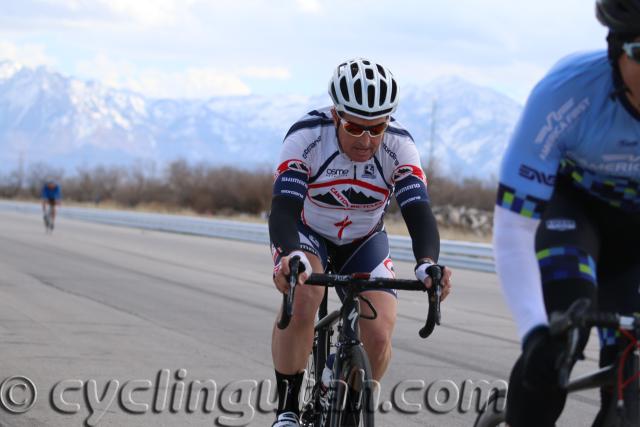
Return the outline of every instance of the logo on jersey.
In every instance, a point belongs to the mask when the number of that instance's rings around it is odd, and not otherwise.
[[[306,160],[309,154],[317,145],[321,140],[321,136],[318,136],[310,145],[306,147],[302,154],[302,157]]]
[[[396,183],[410,176],[414,176],[424,182],[427,180],[424,173],[420,167],[413,165],[402,165],[395,170],[393,174],[393,182]]]
[[[625,161],[631,163],[636,163],[640,162],[640,156],[638,156],[631,154],[604,154],[603,159],[608,162],[623,162]]]
[[[362,176],[364,178],[375,179],[376,177],[374,164],[366,164],[364,167],[364,172]]]
[[[350,170],[351,169],[332,168],[327,168],[326,171],[326,175],[332,177],[346,176],[349,174]]]
[[[334,224],[334,226],[339,227],[338,234],[338,239],[342,239],[342,236],[345,229],[347,227],[353,223],[349,218],[349,216],[346,216],[342,221]]]
[[[627,176],[639,173],[640,171],[640,157],[633,154],[602,154],[602,162],[594,162],[580,158],[576,159],[578,164],[581,168],[586,169],[590,172],[595,173],[601,173],[612,174],[622,176]]]
[[[547,229],[554,231],[567,231],[576,229],[576,224],[574,220],[570,219],[560,218],[555,219],[550,219],[545,221],[545,225]]]
[[[528,180],[535,181],[549,186],[553,186],[555,181],[555,175],[548,175],[524,164],[520,166],[519,175],[523,177]]]
[[[539,131],[535,139],[535,144],[544,144],[539,156],[543,161],[547,158],[552,148],[562,134],[567,129],[583,115],[591,104],[589,98],[585,98],[576,105],[575,101],[572,97],[556,111],[550,112],[547,116],[546,123]]]
[[[397,158],[397,154],[394,151],[390,150],[386,143],[382,143],[382,147],[388,156],[394,160],[394,163],[397,167],[399,164],[399,162]]]
[[[392,260],[390,258],[386,258],[383,263],[385,267],[391,273],[394,278],[395,276],[395,272]]]
[[[319,206],[324,207],[342,209],[363,209],[372,210],[383,206],[387,201],[389,194],[388,189],[375,186],[367,182],[350,179],[338,179],[327,183],[313,184],[309,185],[309,193],[310,201]]]
[[[287,171],[292,171],[302,173],[306,175],[310,175],[310,171],[307,165],[303,161],[296,159],[291,159],[283,162],[277,167],[276,177],[283,173]]]

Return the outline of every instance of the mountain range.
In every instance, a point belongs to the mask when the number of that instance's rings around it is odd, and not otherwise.
[[[30,68],[3,60],[0,64],[0,159],[4,172],[15,169],[21,162],[26,165],[43,162],[71,173],[78,167],[115,164],[124,165],[142,161],[160,166],[178,158],[193,162],[230,165],[247,168],[259,165],[272,167],[276,161],[282,139],[289,127],[306,112],[330,104],[330,98],[324,94],[313,96],[255,96],[217,97],[199,100],[169,99],[153,99],[131,91],[111,88],[100,83],[67,76],[45,67]],[[497,175],[500,159],[522,108],[517,102],[494,90],[476,85],[455,76],[435,80],[426,85],[401,87],[401,102],[395,116],[411,133],[426,163],[446,175],[492,179]]]

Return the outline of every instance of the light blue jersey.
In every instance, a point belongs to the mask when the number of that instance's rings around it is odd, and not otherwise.
[[[626,211],[640,212],[640,114],[633,109],[628,102],[612,95],[615,91],[614,74],[605,51],[572,55],[561,60],[534,89],[529,98],[502,162],[497,205],[531,218],[539,218],[552,194],[557,174],[570,176],[574,184],[594,196]]]

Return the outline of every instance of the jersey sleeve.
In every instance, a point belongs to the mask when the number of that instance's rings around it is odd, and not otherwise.
[[[552,74],[541,81],[532,92],[512,136],[501,165],[498,194],[496,204],[501,207],[529,218],[539,219],[553,191],[557,170],[576,123],[572,119],[572,115],[578,107],[571,93],[571,85],[559,76]]]
[[[310,163],[304,159],[304,150],[307,144],[303,135],[300,131],[286,137],[283,143],[277,168],[275,174],[273,189],[273,197],[281,196],[293,197],[303,201],[307,192],[307,188],[309,177],[311,173]]]
[[[428,203],[429,199],[427,189],[427,183],[425,174],[420,164],[419,154],[415,144],[407,142],[398,153],[398,161],[399,165],[393,170],[392,179],[392,183],[394,186],[394,194],[400,208],[403,209],[404,207],[413,203]]]
[[[522,340],[531,329],[547,322],[538,264],[535,254],[535,233],[541,216],[553,192],[557,170],[567,148],[576,141],[575,132],[580,104],[574,100],[573,92],[579,90],[578,85],[560,71],[552,71],[533,90],[517,124],[502,162],[494,218],[493,243],[496,268],[507,304],[511,309]]]

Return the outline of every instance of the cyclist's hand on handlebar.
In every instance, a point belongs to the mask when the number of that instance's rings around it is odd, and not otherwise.
[[[432,285],[432,280],[428,273],[429,268],[435,264],[428,262],[423,262],[417,266],[415,270],[416,278],[424,283],[426,288],[430,289]],[[442,276],[441,280],[442,290],[441,300],[443,300],[447,297],[451,290],[451,281],[452,271],[448,267],[444,266],[440,266],[442,269]]]
[[[300,264],[297,284],[299,285],[303,284],[312,272],[311,264],[303,251],[293,251],[288,255],[281,258],[279,265],[274,275],[274,284],[279,291],[286,294],[289,290],[289,286],[288,277],[290,273],[289,264],[290,259],[295,256],[300,257]]]
[[[443,300],[448,296],[451,291],[451,283],[452,271],[447,267],[443,267],[443,275],[442,282],[441,282],[443,287],[442,300]]]
[[[522,358],[522,367],[523,383],[525,387],[530,390],[543,390],[558,383],[558,372],[559,368],[558,363],[564,355],[563,353],[565,345],[564,339],[560,337],[552,337],[549,332],[549,328],[545,325],[538,326],[528,333],[524,340]]]

